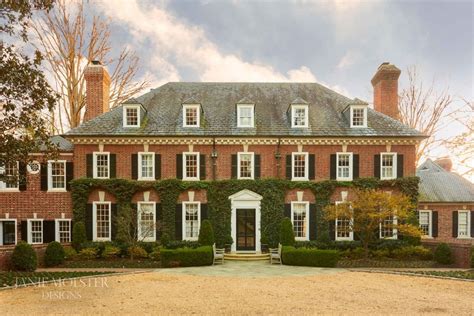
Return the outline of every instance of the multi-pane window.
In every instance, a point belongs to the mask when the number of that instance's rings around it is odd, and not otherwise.
[[[366,116],[367,114],[366,110],[367,111],[366,107],[351,107],[351,127],[366,127],[367,125],[367,120]]]
[[[124,106],[123,110],[124,122],[124,127],[136,127],[140,126],[140,117],[139,106]]]
[[[28,229],[29,233],[28,238],[28,242],[32,244],[42,244],[43,242],[43,221],[41,220],[28,220]]]
[[[66,189],[66,162],[64,161],[49,161],[48,164],[48,182],[49,190],[55,190]]]
[[[95,212],[94,216],[95,228],[94,234],[95,232],[94,240],[111,240],[111,204],[107,202],[103,203],[94,203]]]
[[[396,154],[394,153],[382,153],[381,156],[381,179],[392,179],[396,178]]]
[[[253,127],[254,125],[254,106],[252,105],[238,105],[238,127]]]
[[[307,180],[308,178],[308,169],[307,165],[308,157],[308,153],[292,153],[292,179],[295,180]]]
[[[0,246],[5,245],[12,245],[16,244],[16,220],[2,220],[4,219],[0,220]]]
[[[292,108],[292,127],[308,127],[308,117],[307,113],[308,111],[308,107],[306,106],[297,106],[293,105]]]
[[[292,210],[292,221],[295,237],[296,239],[301,240],[308,240],[309,236],[308,215],[308,202],[294,202],[291,204]]]
[[[55,224],[56,230],[56,241],[60,242],[61,243],[67,243],[71,241],[71,220],[67,219],[57,219]]]
[[[458,211],[458,238],[466,238],[471,237],[470,234],[470,212],[468,211]]]
[[[431,226],[432,218],[432,212],[430,211],[419,211],[419,224],[420,228],[422,231],[422,235],[427,237],[431,237],[432,235],[432,230]]]
[[[254,154],[252,153],[239,153],[238,156],[238,171],[239,169],[238,178],[241,179],[253,179],[254,175],[253,162],[254,158]]]
[[[396,238],[396,227],[395,229],[396,220],[394,216],[386,216],[382,221],[380,225],[380,238],[390,239],[392,238]]]
[[[109,178],[109,153],[94,153],[94,178]]]
[[[0,190],[8,190],[8,189],[12,190],[18,189],[18,163],[8,163],[5,165],[0,165],[0,174],[4,176],[4,179],[0,181]]]
[[[183,122],[184,127],[199,127],[199,122],[200,118],[199,111],[199,105],[186,105],[184,106],[183,107],[183,116],[184,114]]]
[[[184,225],[183,230],[184,236],[183,234],[183,239],[192,240],[197,240],[199,235],[200,211],[200,203],[192,202],[183,202],[183,208],[184,212],[183,217],[184,221],[183,222]]]
[[[183,170],[184,172],[183,179],[188,180],[198,180],[199,178],[199,154],[197,153],[184,153],[183,156]]]
[[[352,153],[337,153],[337,180],[352,180]]]
[[[353,240],[353,233],[351,225],[352,223],[352,218],[350,218],[346,216],[338,216],[335,221],[335,228],[336,240]],[[336,205],[338,205],[346,202],[336,202]]]
[[[143,202],[138,204],[138,241],[156,241],[156,228],[155,221],[156,223],[155,214],[155,203]]]
[[[154,153],[139,153],[138,157],[139,161],[139,166],[138,164],[139,172],[139,179],[142,180],[150,180],[154,179],[154,160],[155,158]]]

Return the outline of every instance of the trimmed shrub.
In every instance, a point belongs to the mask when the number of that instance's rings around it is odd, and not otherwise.
[[[82,222],[75,222],[73,228],[72,240],[72,244],[73,248],[77,251],[80,251],[82,247],[82,244],[86,242],[87,240],[85,224]]]
[[[408,242],[406,240],[392,239],[380,239],[376,241],[375,241],[369,245],[370,250],[371,249],[378,250],[387,250],[391,251],[404,247],[409,246]]]
[[[397,259],[403,259],[401,260],[408,259],[430,260],[434,257],[433,256],[432,252],[428,249],[423,247],[424,246],[406,246],[401,248],[393,250],[392,253],[393,257]]]
[[[179,241],[169,241],[166,247],[165,248],[169,249],[188,248],[193,248],[193,249],[197,248],[201,246],[198,241],[191,241],[185,240],[181,240]]]
[[[436,248],[434,254],[434,259],[437,263],[444,264],[451,264],[454,262],[453,258],[452,251],[449,245],[445,243],[440,243]]]
[[[87,260],[91,260],[96,258],[97,256],[97,249],[92,247],[87,247],[89,248],[84,248],[79,251],[78,256],[82,259]]]
[[[200,245],[207,246],[212,246],[215,242],[214,234],[212,224],[209,220],[204,220],[201,222],[201,226],[200,228],[198,241]]]
[[[115,257],[120,255],[121,251],[122,250],[118,247],[117,247],[110,245],[106,245],[104,250],[102,252],[101,257],[106,258],[110,258]]]
[[[294,246],[295,242],[295,237],[294,233],[293,226],[290,219],[289,218],[285,218],[281,221],[280,228],[280,234],[279,238],[280,242],[283,246]]]
[[[142,247],[138,246],[132,246],[128,248],[128,253],[131,258],[147,258],[148,256],[148,254]]]
[[[156,242],[145,242],[141,241],[143,242],[138,242],[138,246],[140,246],[142,248],[149,254],[154,251],[155,248],[159,247],[159,244]]]
[[[325,250],[317,249],[301,248],[297,248],[290,246],[284,246],[282,250],[282,260],[284,264],[289,265],[302,266],[325,267],[335,267],[339,259],[339,252],[336,250]]]
[[[15,247],[11,257],[11,262],[12,266],[15,270],[22,271],[35,271],[37,267],[37,255],[32,246],[25,242],[21,241]]]
[[[213,262],[213,251],[211,246],[203,246],[194,249],[192,248],[185,248],[171,249],[161,248],[160,252],[162,267],[177,267],[200,266],[211,265]]]
[[[152,251],[149,255],[149,258],[154,261],[160,261],[160,250],[161,249],[157,248],[156,249]]]
[[[56,266],[61,264],[64,262],[65,258],[65,252],[63,246],[58,242],[54,241],[49,243],[46,249],[44,259],[45,265],[48,267]]]
[[[65,260],[72,260],[76,258],[77,257],[77,253],[75,249],[71,247],[64,247],[65,256]]]
[[[390,251],[387,249],[377,249],[379,250],[375,250],[371,251],[372,258],[373,257],[377,259],[385,259],[390,257]]]
[[[167,247],[171,239],[168,233],[163,233],[160,239],[160,242],[163,247]]]

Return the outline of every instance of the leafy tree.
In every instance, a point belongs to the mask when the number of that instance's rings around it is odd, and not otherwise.
[[[341,203],[337,205],[329,205],[325,207],[325,217],[327,221],[345,220],[347,225],[338,227],[338,232],[347,233],[352,232],[361,242],[364,248],[365,256],[368,257],[369,253],[369,244],[379,238],[379,231],[381,226],[385,230],[392,231],[396,228],[396,233],[404,236],[419,237],[421,233],[417,225],[411,221],[414,211],[414,207],[411,202],[409,197],[399,194],[393,194],[378,190],[361,190],[356,192],[357,197],[354,201]]]

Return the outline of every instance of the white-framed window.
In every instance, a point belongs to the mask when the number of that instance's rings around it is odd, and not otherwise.
[[[93,202],[93,241],[111,241],[111,202]]]
[[[200,105],[183,105],[183,127],[199,127],[200,125]]]
[[[42,244],[43,242],[43,219],[28,219],[27,222],[27,242],[30,244]]]
[[[351,121],[350,119],[351,127],[367,127],[367,107],[365,106],[351,106],[350,109],[350,113]]]
[[[295,240],[299,240],[303,241],[305,240],[309,240],[309,202],[291,202],[291,219],[293,226],[295,236]]]
[[[67,243],[71,242],[71,229],[72,231],[71,223],[71,219],[55,219],[55,241],[62,243]]]
[[[292,155],[292,180],[308,180],[308,153],[306,152],[293,152]]]
[[[387,217],[383,219],[379,226],[379,238],[382,239],[397,239],[397,231],[396,227],[397,223],[397,219],[396,216],[387,216]]]
[[[291,122],[292,124],[292,128],[307,128],[308,126],[308,106],[306,105],[292,105],[291,108],[292,114],[292,118]]]
[[[183,154],[183,179],[186,180],[199,180],[200,176],[200,169],[199,171],[200,163],[200,156],[198,152],[186,152],[184,153]]]
[[[138,202],[137,209],[138,212],[137,217],[138,222],[137,224],[138,228],[137,232],[139,241],[152,242],[156,241],[156,202]]]
[[[201,206],[200,202],[182,202],[183,218],[183,225],[182,229],[183,233],[183,240],[197,240],[199,236],[200,223],[201,217]]]
[[[353,219],[352,218],[344,217],[337,217],[335,220],[335,240],[338,241],[352,241],[353,239],[352,223]],[[335,202],[336,206],[342,203],[346,203],[347,202],[337,201]]]
[[[471,216],[470,211],[469,211],[462,210],[458,211],[458,238],[470,238],[472,237],[470,233]]]
[[[0,181],[0,191],[18,191],[19,189],[18,173],[19,169],[19,162],[15,162],[17,163],[8,163],[5,165],[0,165],[0,174],[4,175],[5,179],[2,181]],[[12,179],[10,180],[7,179]]]
[[[347,181],[351,181],[353,178],[353,154],[351,153],[337,153],[336,156],[337,176],[337,180]]]
[[[93,155],[93,177],[95,178],[104,179],[108,179],[110,176],[110,153],[108,152],[94,152]]]
[[[384,152],[380,154],[380,171],[381,179],[384,180],[395,179],[397,176],[397,153],[394,153]]]
[[[138,155],[138,180],[154,180],[155,178],[155,172],[154,168],[155,164],[155,154],[151,152],[139,152]]]
[[[54,161],[50,160],[48,163],[48,191],[66,191],[66,160],[58,160]]]
[[[16,245],[17,241],[17,220],[15,219],[0,219],[0,246],[9,245]]]
[[[254,105],[248,104],[242,105],[244,104],[239,104],[241,105],[237,105],[237,126],[240,127],[250,127],[250,128],[254,127]]]
[[[140,127],[141,122],[140,111],[140,106],[138,105],[124,105],[123,108],[123,127]]]
[[[238,179],[253,179],[254,177],[254,153],[252,152],[239,152],[238,155]]]
[[[429,238],[433,237],[432,236],[432,211],[430,210],[419,210],[419,226],[422,232],[422,237]]]

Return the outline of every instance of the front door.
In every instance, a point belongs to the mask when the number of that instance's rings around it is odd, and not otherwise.
[[[255,251],[255,239],[256,235],[255,228],[256,224],[255,217],[255,209],[237,209],[236,212],[237,238],[236,251]]]

